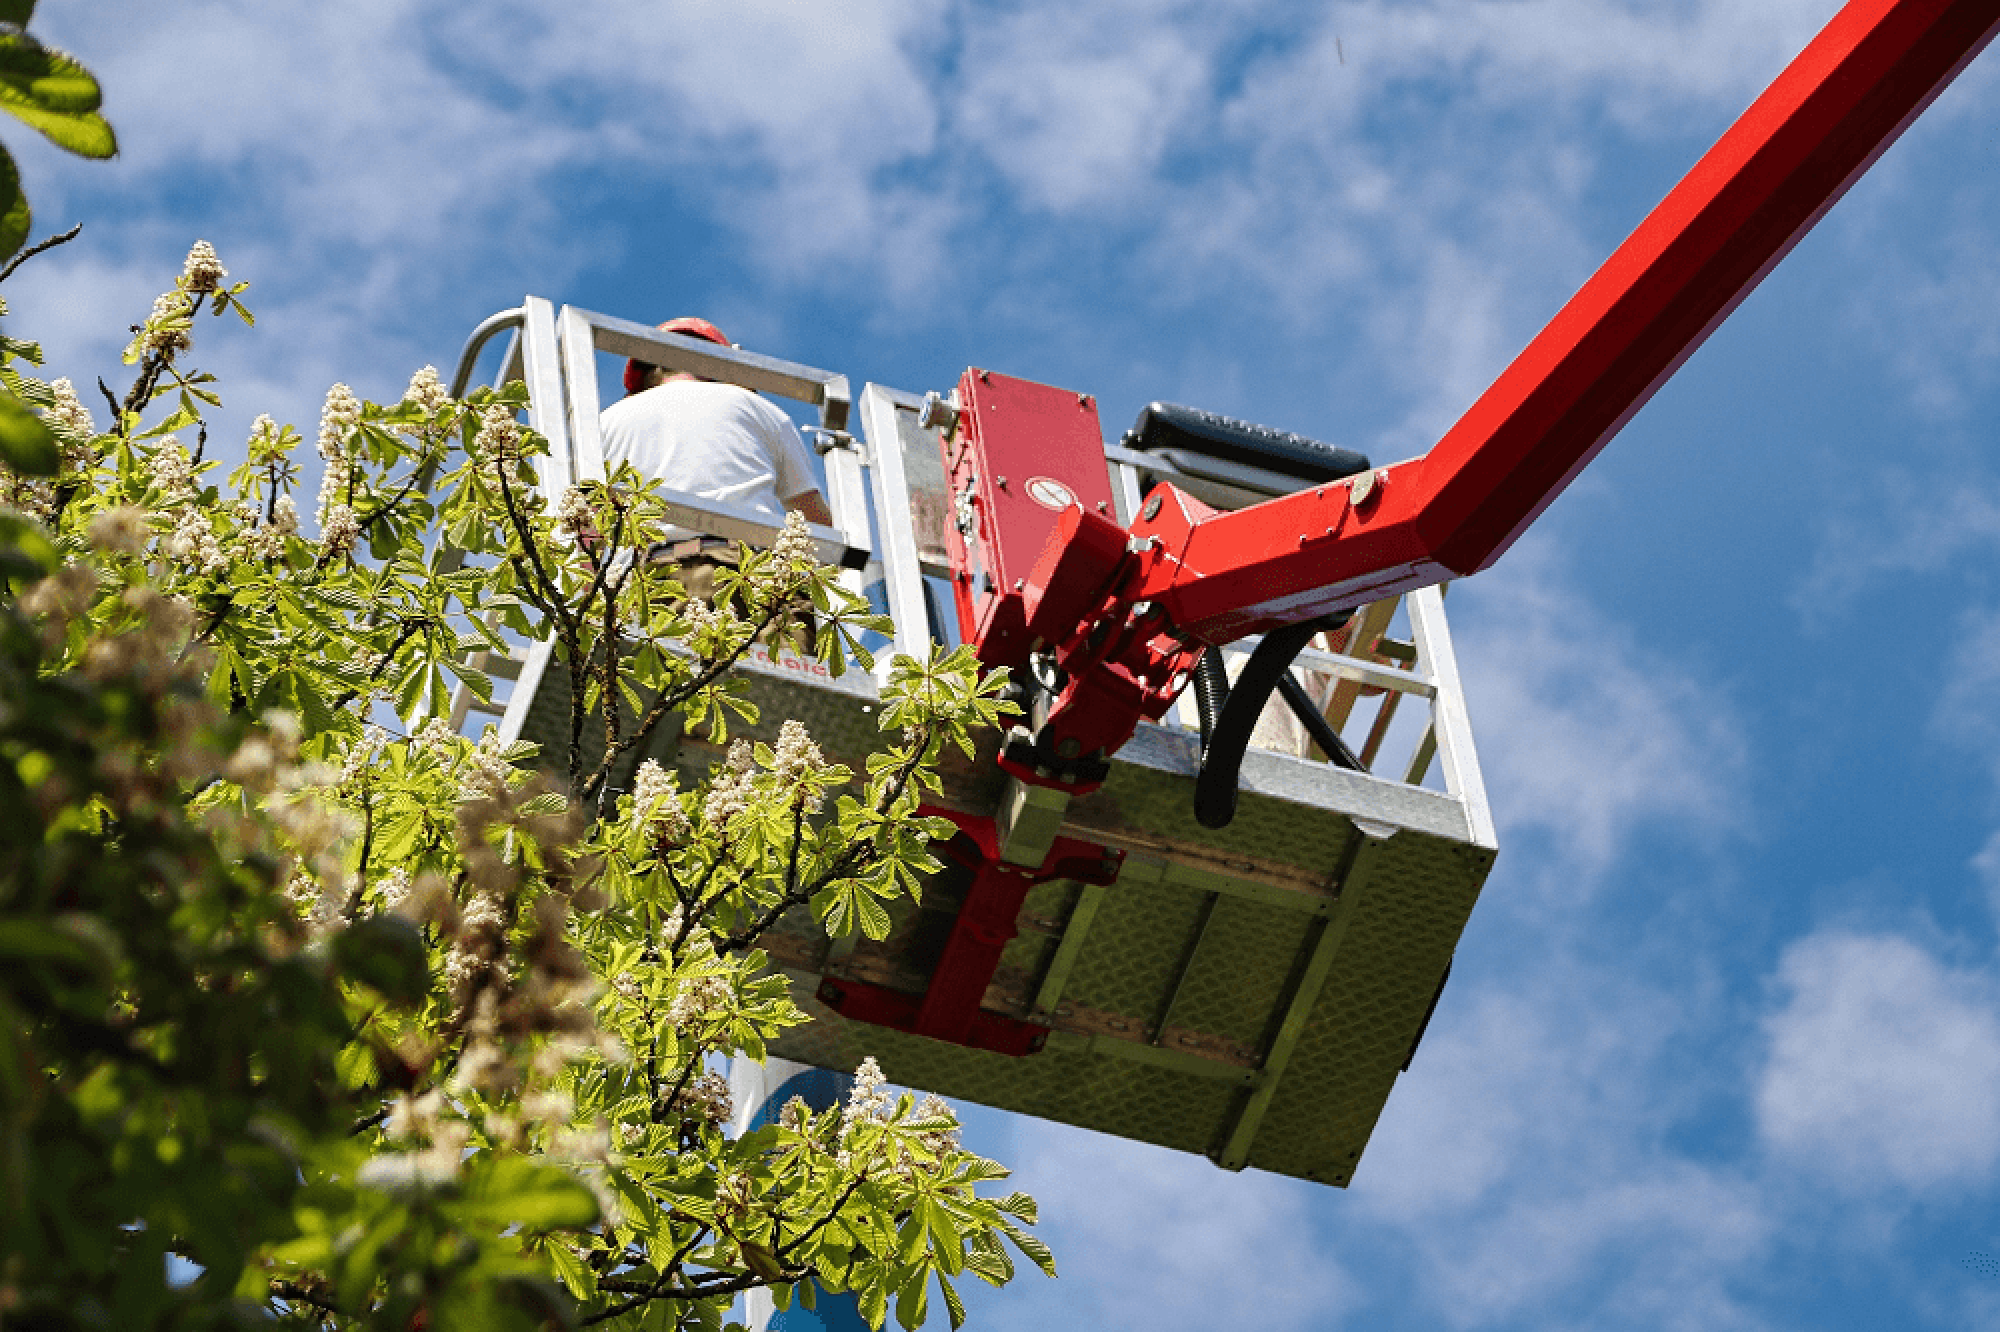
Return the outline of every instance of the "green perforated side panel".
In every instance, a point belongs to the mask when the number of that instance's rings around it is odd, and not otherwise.
[[[1331,972],[1255,1140],[1249,1163],[1255,1167],[1347,1185],[1444,973],[1493,857],[1490,851],[1399,832],[1357,893]]]

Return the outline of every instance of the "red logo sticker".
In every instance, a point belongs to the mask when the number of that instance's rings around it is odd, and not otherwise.
[[[1045,476],[1036,476],[1029,479],[1026,485],[1027,494],[1034,502],[1050,510],[1060,512],[1077,503],[1071,490],[1059,480]]]

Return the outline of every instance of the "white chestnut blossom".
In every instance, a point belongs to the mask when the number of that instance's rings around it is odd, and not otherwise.
[[[463,795],[473,797],[505,790],[514,769],[502,756],[504,750],[497,728],[489,725],[467,759],[462,778]]]
[[[685,1034],[693,1034],[713,1011],[732,1007],[734,998],[733,990],[726,976],[710,974],[682,978],[678,984],[667,1014],[667,1023]]]
[[[138,340],[142,351],[169,359],[192,345],[186,322],[190,313],[188,296],[177,290],[156,297],[151,314],[143,327]]]
[[[497,477],[505,471],[507,464],[521,457],[521,431],[512,409],[504,404],[495,403],[487,406],[481,413],[481,426],[474,440],[472,451]]]
[[[667,771],[655,760],[647,759],[635,775],[632,817],[635,826],[649,829],[658,842],[671,847],[683,843],[691,833],[691,824],[681,804],[676,774]]]
[[[248,440],[248,452],[255,453],[260,444],[267,447],[275,444],[279,434],[279,426],[269,414],[261,414],[253,420]]]
[[[361,420],[362,405],[347,385],[337,382],[330,386],[323,403],[317,445],[320,456],[326,458],[346,455],[346,432]]]
[[[596,531],[595,516],[588,499],[580,488],[572,485],[564,489],[557,506],[556,519],[559,530],[574,540]]]
[[[82,470],[95,460],[95,452],[90,446],[90,441],[97,433],[91,412],[78,396],[71,381],[66,378],[58,378],[49,385],[54,401],[42,412],[43,418],[57,436],[61,455],[61,470],[66,474]]]
[[[854,1080],[842,1117],[841,1130],[843,1137],[855,1126],[867,1120],[881,1121],[886,1119],[891,1105],[891,1098],[886,1087],[886,1079],[874,1056],[865,1056],[855,1071]]]
[[[171,500],[184,500],[193,498],[195,493],[195,478],[192,459],[185,447],[173,436],[168,436],[159,442],[147,460],[148,479]]]
[[[434,366],[426,364],[414,373],[405,394],[405,399],[415,403],[427,412],[434,414],[445,406],[450,399],[447,390]]]
[[[755,755],[749,741],[739,739],[732,743],[723,771],[713,779],[703,807],[703,819],[712,828],[723,831],[732,817],[746,809],[752,792],[751,778]]]
[[[296,506],[290,496],[280,496],[274,504],[272,522],[259,524],[254,519],[237,534],[247,559],[268,563],[282,559],[285,553],[287,540],[298,533],[298,518]]]
[[[215,576],[229,569],[229,559],[215,533],[208,514],[198,508],[190,507],[182,511],[174,529],[162,543],[162,551],[170,557],[183,562],[191,572]]]
[[[818,775],[826,767],[821,752],[802,723],[788,718],[781,726],[778,743],[775,749],[771,771],[776,783],[781,789],[794,788],[808,812],[817,812],[821,805],[821,796],[816,786],[806,785],[807,779]]]
[[[733,1101],[727,1079],[718,1072],[706,1072],[691,1080],[681,1093],[681,1102],[689,1108],[694,1115],[718,1126],[728,1122],[733,1114]]]
[[[349,553],[359,540],[361,530],[359,522],[352,509],[347,504],[336,504],[327,510],[322,520],[321,545],[324,559],[337,559]]]
[[[376,888],[378,900],[381,910],[392,913],[399,912],[410,899],[412,888],[411,875],[406,868],[398,867],[392,870],[379,881]]]
[[[451,754],[450,742],[458,737],[458,733],[443,716],[433,716],[421,727],[413,738],[412,747],[420,752],[428,752],[443,760],[448,759]]]
[[[151,536],[146,510],[132,506],[120,506],[100,512],[93,517],[87,530],[89,540],[94,548],[107,554],[134,556],[142,554]]]
[[[212,245],[205,240],[197,240],[189,251],[184,264],[183,285],[191,293],[207,293],[215,291],[228,275]]]
[[[797,510],[787,511],[783,527],[773,542],[771,550],[780,566],[796,564],[814,565],[818,564],[816,544],[809,533],[806,519]]]

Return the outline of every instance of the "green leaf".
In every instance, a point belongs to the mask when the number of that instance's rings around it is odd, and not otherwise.
[[[906,1329],[913,1330],[922,1325],[927,1315],[928,1281],[928,1267],[919,1266],[912,1277],[899,1288],[896,1295],[896,1314],[899,1324]]]
[[[889,915],[870,892],[857,889],[853,895],[853,904],[863,933],[871,940],[879,941],[886,938],[893,923]]]
[[[9,394],[0,394],[0,461],[18,474],[28,476],[54,476],[59,468],[60,456],[56,438],[47,425],[18,399]]]
[[[993,1199],[994,1205],[1000,1210],[1030,1225],[1036,1224],[1038,1220],[1038,1205],[1033,1197],[1023,1192],[1017,1191],[1003,1198]]]
[[[537,1165],[517,1157],[493,1158],[472,1171],[464,1200],[450,1209],[469,1220],[502,1226],[517,1226],[525,1232],[583,1228],[594,1224],[599,1218],[598,1204],[590,1189],[574,1176],[557,1167]]]
[[[95,79],[66,53],[43,46],[35,37],[23,32],[0,32],[0,83],[40,108],[63,114],[80,114],[95,111],[100,107],[103,95]]]
[[[573,1296],[579,1299],[589,1298],[595,1291],[595,1279],[590,1270],[566,1245],[559,1242],[551,1242],[545,1250],[558,1277]]]
[[[102,93],[96,80],[82,65],[64,53],[43,47],[25,32],[0,36],[0,108],[20,119],[65,150],[81,156],[102,159],[115,155],[117,148],[114,131],[97,112]]]
[[[963,1327],[966,1321],[966,1312],[961,1298],[948,1278],[940,1274],[938,1280],[944,1296],[951,1327],[954,1332]]]
[[[0,146],[0,259],[11,257],[25,245],[32,223],[31,211],[20,181],[18,169],[11,155]]]
[[[60,964],[81,970],[91,968],[97,960],[83,942],[73,936],[33,920],[0,921],[0,956],[10,967],[26,963],[48,962]]]
[[[1008,1223],[1001,1222],[1000,1230],[1016,1248],[1048,1276],[1056,1277],[1056,1269],[1053,1255],[1047,1245],[1034,1236],[1022,1231]]]
[[[405,1005],[419,1004],[430,994],[431,982],[428,953],[423,936],[414,925],[396,916],[374,916],[357,922],[334,936],[331,948],[343,974],[370,986],[393,1002]]]

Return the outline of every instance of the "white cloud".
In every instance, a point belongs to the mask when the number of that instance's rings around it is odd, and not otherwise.
[[[1151,185],[1168,148],[1190,116],[1210,103],[1213,52],[1184,13],[1148,13],[1149,5],[1131,4],[1035,6],[970,26],[960,61],[964,74],[953,95],[959,129],[969,143],[987,156],[1028,205],[1060,213],[1084,209],[1129,210],[1135,189]]]
[[[1983,885],[1987,896],[1989,908],[1996,926],[2000,926],[2000,831],[1996,831],[1970,863]]]
[[[1790,598],[1794,609],[1810,623],[1820,622],[1838,609],[1850,609],[1861,594],[1884,587],[1896,588],[1913,576],[1940,574],[1968,556],[1980,556],[2000,544],[2000,486],[1975,460],[1960,458],[1933,469],[1886,468],[1871,470],[1856,503],[1822,523],[1809,570]]]
[[[1974,609],[1961,618],[1957,641],[1944,668],[1943,689],[1932,720],[1934,731],[1947,742],[1966,750],[1989,765],[1996,781],[2000,781],[2000,612]]]
[[[1885,1184],[1911,1189],[1954,1189],[1989,1180],[2000,1157],[2000,1020],[1995,1011],[1996,987],[1990,974],[1953,968],[1903,936],[1824,930],[1794,943],[1781,958],[1776,978],[1786,997],[1764,1025],[1769,1049],[1754,1090],[1759,1136],[1772,1152],[1797,1168],[1857,1192],[1875,1192]]]
[[[1683,1044],[1699,1031],[1712,1048],[1717,1010],[1700,985],[1682,977],[1670,987],[1642,981],[1560,944],[1525,956],[1513,950],[1505,973],[1471,977],[1467,988],[1451,992],[1410,1073],[1400,1081],[1351,1191],[1357,1230],[1388,1230],[1416,1256],[1415,1286],[1444,1322],[1457,1327],[1561,1326],[1552,1310],[1588,1306],[1597,1325],[1723,1328],[1749,1325],[1731,1285],[1735,1275],[1761,1260],[1776,1218],[1752,1182],[1727,1165],[1694,1161],[1669,1145],[1674,1130],[1727,1080],[1722,1062],[1689,1067]]]
[[[2000,236],[1982,215],[1961,220],[1946,236],[1924,247],[1931,262],[1921,269],[1907,250],[1893,252],[1873,268],[1865,299],[1856,304],[1874,331],[1877,344],[1906,383],[1917,406],[1932,417],[1961,417],[1977,402],[1977,394],[2000,375]],[[1959,205],[1984,211],[1992,206],[1992,191],[1982,183],[1963,192]]]
[[[250,274],[274,318],[291,308],[334,349],[386,340],[398,363],[439,340],[527,286],[557,295],[589,263],[672,271],[687,209],[733,228],[766,275],[946,321],[967,315],[936,299],[971,265],[1023,310],[1046,311],[1053,272],[1030,234],[996,246],[988,226],[1025,210],[1127,231],[1151,272],[1137,308],[1263,301],[1299,334],[1337,308],[1367,344],[1345,373],[1410,401],[1379,447],[1422,449],[1598,254],[1573,215],[1596,164],[1574,144],[1577,118],[1608,115],[1648,135],[1671,133],[1683,111],[1731,111],[1822,18],[1826,0],[1746,7],[1713,1],[1668,7],[1585,0],[1263,7],[1136,0],[1084,8],[1039,0],[1001,13],[967,3],[877,0],[824,11],[775,0],[718,6],[693,0],[590,0],[552,10],[511,0],[470,9],[412,0],[318,6],[212,0],[173,9],[128,3],[65,32],[60,10],[42,20],[104,75],[127,151],[107,175],[41,153],[29,175],[51,214],[106,188],[204,192],[221,225],[209,237]],[[674,200],[658,224],[576,235],[575,193]],[[92,221],[114,264],[186,244],[153,217]],[[748,300],[733,316],[755,336],[784,330]]]
[[[1030,1284],[1019,1298],[1054,1303],[1065,1327],[1134,1327],[1136,1315],[1149,1330],[1203,1332],[1234,1326],[1302,1330],[1340,1324],[1359,1287],[1345,1264],[1318,1244],[1307,1206],[1317,1187],[1258,1173],[1224,1174],[1206,1160],[1052,1124],[1022,1143],[1016,1166],[1017,1183],[1037,1197],[1062,1269],[1060,1292],[1041,1289],[1033,1272],[1018,1279]]]
[[[1501,832],[1545,837],[1557,849],[1557,861],[1538,877],[1557,901],[1583,896],[1639,830],[1671,825],[1701,844],[1744,825],[1748,811],[1743,782],[1747,762],[1742,730],[1727,692],[1681,665],[1639,645],[1627,629],[1573,591],[1557,566],[1556,548],[1548,538],[1530,537],[1452,602],[1466,669],[1468,702]]]

